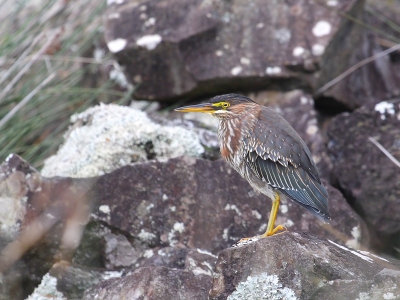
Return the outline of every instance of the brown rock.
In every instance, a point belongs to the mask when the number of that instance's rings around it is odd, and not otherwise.
[[[191,272],[177,269],[171,269],[163,267],[146,267],[138,269],[130,275],[119,279],[112,279],[103,282],[85,292],[83,299],[136,299],[163,300],[172,299],[176,300],[197,299],[207,299],[208,293],[211,286],[212,277],[205,275],[195,275]]]
[[[355,41],[348,39],[345,46],[337,42],[344,34],[358,37],[360,33],[335,11],[338,10],[359,18],[362,11],[364,1],[349,0],[337,1],[334,8],[321,5],[309,0],[267,3],[261,0],[243,1],[227,1],[217,0],[204,2],[199,0],[181,1],[176,0],[167,2],[130,0],[111,5],[108,10],[105,28],[105,35],[110,52],[114,52],[119,62],[126,67],[127,79],[135,85],[141,83],[135,96],[142,98],[162,100],[174,98],[226,92],[233,89],[251,89],[267,87],[277,87],[288,90],[297,87],[313,86],[313,73],[329,64],[338,64],[336,49],[346,47],[350,49],[355,47]],[[347,68],[351,62],[340,57],[343,61],[339,66]]]
[[[200,159],[183,157],[170,160],[164,163],[154,162],[125,167],[101,177],[96,184],[93,197],[98,200],[94,208],[94,218],[112,228],[116,228],[133,238],[136,249],[150,247],[183,247],[196,248],[214,253],[230,246],[241,238],[263,233],[266,228],[271,202],[267,197],[254,191],[246,181],[222,160],[212,162]],[[331,197],[330,202],[332,221],[330,226],[321,224],[318,220],[291,200],[283,200],[277,222],[286,226],[291,231],[307,232],[357,247],[362,243],[367,247],[369,243],[369,235],[362,220],[355,214],[338,191],[326,184]]]
[[[260,299],[352,299],[360,298],[364,294],[372,297],[367,299],[383,299],[385,295],[392,295],[397,298],[400,294],[400,274],[398,261],[390,261],[368,253],[348,249],[333,242],[319,239],[310,235],[286,232],[237,248],[232,248],[222,251],[219,255],[214,276],[213,286],[210,292],[210,299],[228,299],[232,300],[247,299],[251,300]]]
[[[84,195],[90,187],[94,179],[88,179],[76,180],[68,178],[42,178],[39,173],[20,157],[14,154],[9,156],[0,167],[0,202],[2,206],[2,211],[0,215],[1,233],[0,245],[1,249],[0,258],[0,273],[6,274],[2,281],[6,283],[8,287],[13,287],[7,276],[12,276],[16,281],[25,280],[23,293],[28,293],[53,264],[55,259],[70,258],[79,244],[80,236],[84,224],[88,218],[88,204]],[[81,224],[77,226],[75,222],[66,222],[72,218]],[[22,259],[16,266],[18,272],[14,269],[13,264]],[[1,286],[0,290],[5,291]]]
[[[400,168],[386,156],[369,138],[373,138],[398,160],[400,160],[399,150],[400,146],[400,100],[394,100],[366,106],[357,110],[351,114],[347,113],[340,115],[334,119],[328,132],[330,139],[328,148],[333,164],[333,173],[336,183],[345,194],[346,198],[350,200],[355,208],[375,230],[384,235],[400,233]]]

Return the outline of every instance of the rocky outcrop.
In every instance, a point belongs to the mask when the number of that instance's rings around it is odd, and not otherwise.
[[[286,232],[240,247],[223,250],[218,257],[212,288],[210,292],[210,299],[220,300],[225,299],[234,300],[247,299],[251,300],[262,299],[327,299],[331,300],[352,299],[397,299],[400,295],[400,276],[399,265],[365,251],[355,251],[339,245],[329,240],[321,240],[315,237],[303,234]]]
[[[400,132],[400,100],[382,101],[375,105],[368,105],[350,114],[344,113],[334,118],[328,131],[329,139],[328,149],[333,163],[333,174],[337,185],[352,203],[354,207],[377,232],[386,236],[400,233],[400,169],[395,160],[400,160],[399,150]],[[384,153],[386,151],[393,156],[393,161]],[[381,145],[382,149],[377,146],[377,142]]]
[[[197,0],[164,2],[132,0],[121,3],[113,0],[108,9],[105,30],[105,35],[109,50],[114,53],[120,64],[126,66],[126,77],[133,85],[140,85],[136,93],[137,98],[165,100],[230,92],[234,90],[256,90],[262,88],[285,90],[299,88],[311,90],[316,94],[319,105],[328,108],[335,107],[351,110],[368,103],[376,103],[378,99],[400,93],[395,82],[400,79],[387,58],[381,58],[354,71],[328,88],[326,84],[359,62],[383,50],[372,32],[353,20],[364,18],[364,1],[351,0],[320,2],[308,1],[267,3],[257,0],[248,2],[215,0],[206,2]]]
[[[153,161],[124,167],[99,177],[90,179],[48,178],[42,177],[25,162],[15,155],[2,165],[2,169],[9,170],[5,178],[8,186],[18,186],[25,192],[7,200],[11,205],[25,197],[26,209],[22,215],[23,225],[17,232],[16,240],[3,249],[0,258],[4,270],[25,251],[32,249],[24,257],[26,274],[31,274],[24,280],[32,280],[45,274],[51,268],[50,274],[58,279],[56,288],[65,295],[81,295],[85,289],[103,280],[104,274],[73,267],[61,272],[59,267],[52,267],[54,260],[68,260],[79,266],[112,271],[125,270],[121,277],[140,268],[161,267],[171,269],[179,268],[184,272],[191,272],[196,278],[198,274],[208,276],[210,282],[217,253],[233,244],[243,237],[261,234],[265,229],[271,202],[266,197],[255,192],[243,178],[220,159],[214,162],[191,157],[181,157],[162,162]],[[369,245],[369,236],[362,221],[351,209],[338,191],[326,184],[331,197],[331,215],[334,221],[329,225],[323,225],[292,201],[283,200],[278,220],[290,230],[312,233],[339,243],[357,247]],[[27,181],[32,175],[35,171],[36,188],[30,190]],[[177,272],[178,279],[186,273]],[[83,234],[82,228],[89,221]],[[150,273],[159,271],[150,269]]]

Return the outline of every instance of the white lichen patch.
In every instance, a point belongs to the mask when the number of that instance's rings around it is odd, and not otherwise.
[[[147,258],[151,258],[154,254],[154,251],[151,249],[147,249],[149,250],[145,250],[143,254],[143,257]]]
[[[260,220],[262,217],[260,213],[256,210],[252,210],[252,214],[256,219]]]
[[[233,76],[237,76],[238,75],[242,72],[243,68],[241,66],[237,66],[231,69],[231,73]]]
[[[173,226],[173,230],[180,233],[184,233],[183,232],[185,229],[184,223],[180,222],[176,222]]]
[[[123,0],[107,0],[107,5],[110,5],[114,3],[117,4],[121,4],[125,1]]]
[[[125,48],[127,44],[127,40],[125,39],[120,38],[116,39],[107,43],[107,46],[110,51],[114,53],[118,52],[124,49]]]
[[[205,152],[197,133],[188,129],[176,126],[168,126],[157,124],[150,120],[146,113],[135,109],[111,104],[107,105],[103,104],[90,108],[82,113],[71,116],[71,123],[79,122],[88,124],[71,129],[65,136],[66,140],[55,155],[47,159],[41,173],[45,177],[61,176],[70,177],[93,177],[108,173],[133,162],[146,162],[148,158],[145,145],[150,143],[153,147],[152,153],[158,161],[165,161],[171,158],[184,155],[198,157]]]
[[[386,119],[385,113],[386,115],[386,113],[394,116],[395,112],[394,104],[386,101],[382,101],[382,102],[376,104],[374,109],[381,114],[381,119],[384,120]]]
[[[338,5],[338,0],[328,0],[327,3],[328,6],[334,7]]]
[[[395,294],[391,292],[388,292],[383,294],[383,299],[386,300],[391,300],[398,299],[398,297],[399,295],[396,296]]]
[[[123,274],[123,271],[107,271],[102,274],[102,276],[103,280],[107,280],[113,278],[121,278]]]
[[[228,241],[229,235],[229,228],[225,228],[223,231],[223,235],[222,236],[223,240]]]
[[[42,279],[41,283],[27,299],[28,300],[46,300],[44,299],[62,300],[67,299],[61,292],[57,290],[57,279],[49,274],[46,274]]]
[[[242,282],[237,286],[235,291],[226,299],[231,300],[241,300],[245,299],[250,300],[294,300],[298,299],[295,294],[294,291],[286,287],[283,287],[279,280],[278,276],[274,275],[269,275],[265,273],[255,276],[248,276],[246,281]]]
[[[292,227],[294,224],[294,222],[290,219],[288,219],[283,225],[286,227]]]
[[[147,35],[140,38],[136,41],[136,44],[141,47],[147,48],[149,50],[154,50],[162,40],[162,38],[160,35],[156,34],[154,35]]]
[[[217,50],[216,52],[215,50],[215,55],[219,57],[223,56],[224,52],[221,50]]]
[[[294,57],[298,57],[304,54],[305,53],[305,49],[302,47],[298,46],[294,48],[292,52],[292,54]]]
[[[329,242],[343,250],[350,252],[355,255],[364,260],[370,263],[373,263],[373,259],[372,259],[369,257],[357,252],[340,245],[330,240],[328,240]]]
[[[240,59],[240,63],[243,65],[249,65],[251,61],[249,61],[251,60],[245,57],[241,57]]]
[[[237,206],[233,204],[231,205],[232,204],[227,204],[224,209],[225,210],[234,210],[240,217],[241,213]]]
[[[146,231],[142,229],[140,230],[142,231],[138,234],[138,238],[142,241],[145,242],[154,241],[152,240],[156,239],[156,235],[152,233]]]
[[[312,29],[312,34],[313,32],[314,36],[319,37],[325,36],[331,33],[332,27],[330,23],[326,21],[322,20],[322,21],[317,22]]]
[[[315,135],[318,131],[318,127],[316,125],[312,124],[313,125],[309,125],[306,130],[306,133],[311,136]]]
[[[289,29],[285,28],[281,28],[276,30],[275,31],[275,37],[278,41],[280,44],[284,44],[289,42],[291,38],[291,33]]]
[[[325,50],[325,46],[320,44],[315,44],[313,45],[312,46],[312,54],[315,56],[320,56],[324,54]]]
[[[110,207],[107,205],[102,205],[99,207],[99,211],[106,214],[110,214]]]
[[[284,204],[282,204],[281,206],[280,204],[280,209],[281,213],[286,214],[288,211],[288,205]]]
[[[178,231],[178,233],[183,233],[185,229],[184,223],[180,222],[176,222],[171,230],[168,234],[168,241],[170,246],[172,247],[176,245],[178,241],[175,239],[175,235]]]
[[[346,243],[346,247],[347,246],[354,249],[359,249],[361,245],[360,246],[361,234],[361,230],[359,225],[355,226],[354,226],[351,231],[351,234],[353,238],[348,240]]]
[[[143,24],[147,27],[154,26],[156,23],[156,18],[152,17],[148,19],[147,19],[145,23]]]
[[[271,67],[267,67],[265,73],[271,75],[280,74],[282,70],[281,69],[279,66],[275,66]]]
[[[256,28],[260,29],[263,28],[264,28],[265,24],[263,23],[258,23],[256,26]]]

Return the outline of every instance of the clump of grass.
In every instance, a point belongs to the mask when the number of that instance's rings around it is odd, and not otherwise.
[[[62,141],[62,136],[69,124],[69,116],[99,102],[127,101],[132,91],[122,91],[109,79],[108,72],[116,62],[110,58],[103,41],[102,20],[106,7],[106,1],[90,0],[70,1],[66,0],[20,1],[0,1],[0,163],[11,153],[17,153],[36,167],[41,168],[43,160],[55,152]]]

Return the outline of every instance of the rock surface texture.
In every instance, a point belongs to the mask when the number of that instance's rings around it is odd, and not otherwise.
[[[394,160],[400,160],[400,100],[382,101],[375,105],[369,105],[359,109],[351,114],[345,113],[334,118],[328,131],[329,139],[328,149],[333,163],[333,173],[336,183],[344,193],[347,198],[352,201],[355,208],[376,231],[385,235],[400,234],[400,167],[385,155],[383,151],[376,146],[370,138],[377,142],[393,156]]]
[[[112,1],[108,9],[105,32],[108,48],[126,68],[126,78],[135,85],[141,84],[135,95],[139,98],[162,100],[230,92],[233,88],[247,90],[266,88],[285,90],[296,88],[306,88],[317,93],[319,103],[326,107],[337,106],[341,108],[352,109],[400,93],[396,83],[400,78],[387,57],[380,58],[356,70],[329,88],[320,88],[359,62],[383,50],[383,46],[378,43],[375,34],[352,20],[364,18],[364,1],[359,0],[331,1],[290,1],[266,2],[261,0],[241,1],[224,1],[220,0],[206,1],[195,0],[166,2],[132,0],[122,2]],[[350,17],[344,19],[343,13]]]
[[[235,300],[246,299],[250,300],[263,299],[326,299],[330,300],[355,299],[387,299],[398,299],[400,292],[400,269],[387,260],[366,252],[351,250],[328,240],[321,240],[312,236],[302,234],[285,232],[241,247],[223,250],[219,255],[213,281],[213,286],[210,292],[210,299],[224,299]]]

